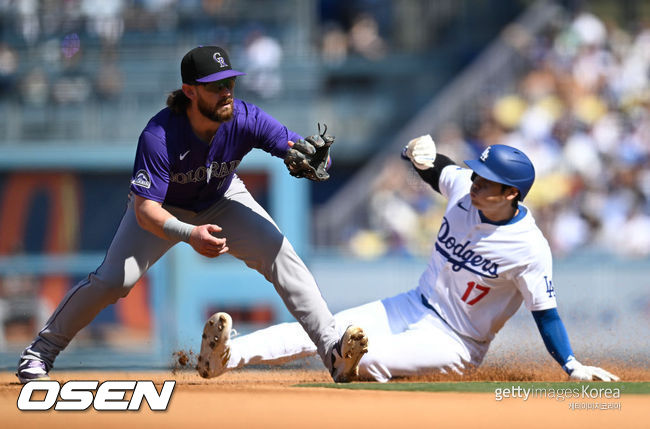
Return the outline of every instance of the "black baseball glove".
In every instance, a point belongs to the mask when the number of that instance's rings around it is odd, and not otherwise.
[[[326,134],[328,128],[324,123],[324,129],[321,134],[320,124],[318,124],[318,135],[313,135],[300,140],[293,145],[289,150],[284,161],[291,175],[295,177],[305,177],[314,181],[324,181],[328,179],[329,175],[326,170],[329,157],[330,147],[336,138]]]

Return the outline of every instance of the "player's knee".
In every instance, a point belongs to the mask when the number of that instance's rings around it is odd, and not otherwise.
[[[257,238],[255,244],[248,242],[244,242],[237,240],[232,240],[227,243],[230,249],[230,254],[243,261],[250,267],[259,270],[264,264],[271,265],[279,254],[281,254],[285,238],[277,229],[273,231],[255,230],[249,234]]]
[[[260,258],[266,260],[272,260],[279,254],[283,253],[285,247],[288,242],[283,234],[270,223],[267,227],[255,232],[259,238],[258,242],[258,246],[255,247],[255,251]]]
[[[135,282],[128,281],[122,276],[106,276],[94,274],[91,274],[91,283],[101,295],[104,301],[110,304],[115,302],[119,299],[127,296],[135,283]]]
[[[284,270],[286,270],[287,264],[292,264],[300,260],[293,248],[286,238],[281,235],[271,237],[270,241],[262,240],[261,245],[255,248],[246,249],[246,252],[235,254],[235,256],[244,261],[248,267],[260,272],[269,282],[274,283]]]

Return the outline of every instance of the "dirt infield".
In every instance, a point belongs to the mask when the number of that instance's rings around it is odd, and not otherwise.
[[[144,402],[141,411],[122,412],[18,411],[16,403],[21,387],[12,373],[0,373],[0,413],[3,427],[12,428],[40,427],[49,429],[87,427],[107,428],[120,427],[181,427],[185,425],[208,424],[221,428],[330,428],[343,427],[368,428],[425,427],[430,428],[465,427],[498,428],[524,426],[532,428],[565,427],[576,428],[645,427],[649,425],[647,409],[650,404],[650,395],[624,395],[619,399],[580,401],[585,402],[611,402],[620,404],[620,409],[598,410],[571,410],[568,403],[547,398],[511,398],[497,402],[493,393],[439,393],[367,391],[295,387],[299,383],[330,382],[329,376],[322,370],[251,370],[232,372],[213,380],[203,380],[192,372],[57,372],[53,378],[60,382],[71,380],[154,380],[159,387],[165,379],[178,381],[167,412],[151,412]],[[648,381],[648,369],[641,368],[618,371],[625,380]],[[563,380],[563,377],[532,374],[534,378]],[[488,369],[484,369],[481,377],[488,377]],[[503,378],[504,373],[491,379]]]

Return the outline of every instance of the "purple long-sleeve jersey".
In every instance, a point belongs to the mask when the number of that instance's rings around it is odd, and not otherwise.
[[[210,144],[201,141],[192,130],[187,116],[173,113],[169,108],[163,109],[151,119],[140,135],[130,188],[136,194],[147,199],[198,212],[214,204],[227,190],[237,167],[245,155],[254,148],[259,148],[283,159],[289,149],[288,140],[296,141],[302,137],[287,128],[257,106],[235,98],[233,119],[220,125]]]

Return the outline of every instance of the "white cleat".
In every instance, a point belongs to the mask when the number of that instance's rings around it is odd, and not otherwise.
[[[211,378],[216,377],[225,372],[227,364],[230,358],[230,338],[232,327],[232,317],[228,314],[223,312],[219,312],[212,315],[207,321],[204,326],[201,344],[201,349],[198,358],[197,370],[200,376],[204,378]]]
[[[368,339],[361,327],[350,325],[345,331],[341,339],[334,347],[332,354],[332,365],[333,369],[332,376],[335,382],[349,382],[358,380],[359,376],[359,363],[363,355],[368,352]]]

